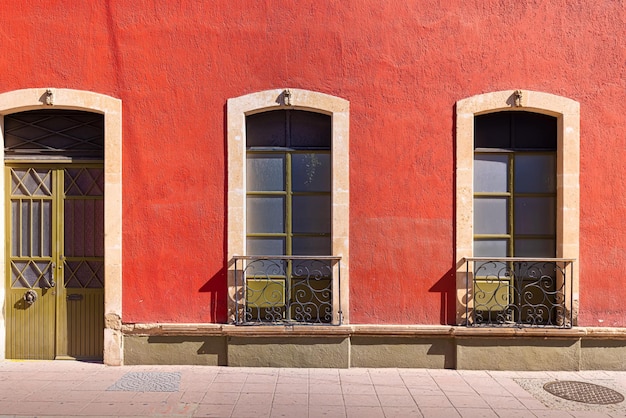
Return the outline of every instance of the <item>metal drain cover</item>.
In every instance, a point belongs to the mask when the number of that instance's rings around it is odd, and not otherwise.
[[[543,387],[546,391],[558,397],[569,400],[584,403],[601,405],[616,404],[624,401],[624,396],[620,393],[612,389],[602,386],[590,383],[575,381],[553,381],[545,384]]]
[[[109,391],[122,391],[145,392],[175,392],[179,390],[180,377],[180,373],[148,372],[129,372],[107,389]]]

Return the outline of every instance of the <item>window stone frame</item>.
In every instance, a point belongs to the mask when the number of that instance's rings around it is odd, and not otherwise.
[[[313,91],[293,88],[284,88],[256,92],[227,100],[227,181],[228,185],[227,198],[227,251],[228,273],[228,323],[234,322],[236,306],[235,299],[236,290],[233,257],[245,255],[246,229],[245,225],[246,203],[246,176],[245,172],[246,144],[245,120],[247,115],[278,109],[290,109],[311,111],[330,115],[332,122],[331,147],[332,159],[331,169],[332,210],[332,255],[341,257],[340,286],[333,293],[333,306],[335,311],[340,302],[343,324],[349,323],[349,102],[341,98]],[[339,321],[336,310],[333,324]]]
[[[473,257],[473,176],[474,150],[474,116],[482,114],[505,111],[527,111],[549,115],[557,118],[557,207],[556,257],[574,259],[572,289],[573,303],[571,307],[574,324],[577,325],[579,292],[579,248],[580,188],[579,183],[580,161],[580,104],[572,99],[547,93],[527,90],[506,90],[481,94],[457,101],[456,109],[455,226],[456,293],[456,324],[463,324],[466,319],[466,274],[464,257]]]

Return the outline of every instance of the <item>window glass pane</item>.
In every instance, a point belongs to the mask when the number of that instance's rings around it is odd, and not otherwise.
[[[474,198],[474,234],[508,234],[508,219],[507,198]]]
[[[514,188],[516,193],[552,193],[556,191],[556,183],[555,179],[556,167],[555,155],[535,155],[523,154],[521,155],[515,155],[514,173],[515,183]]]
[[[284,185],[285,183],[284,175],[285,155],[281,153],[271,154],[262,153],[258,154],[248,152],[247,157],[246,173],[247,187],[247,191],[285,191]]]
[[[330,202],[331,200],[329,195],[316,195],[312,196],[293,196],[293,211],[292,215],[293,221],[293,233],[330,233],[331,225],[331,207]]]
[[[475,148],[511,148],[510,136],[511,130],[510,126],[511,112],[498,112],[476,116],[474,120]]]
[[[504,239],[496,239],[482,240],[474,240],[474,257],[507,257],[507,252],[508,240]],[[476,261],[474,264],[475,275],[480,277],[489,276],[495,276],[497,277],[505,275],[506,263],[502,262],[492,262]]]
[[[479,257],[507,257],[507,247],[508,239],[480,239],[474,241],[474,256]]]
[[[515,199],[514,204],[515,215],[514,224],[516,235],[551,235],[555,233],[555,198],[551,197],[521,197]]]
[[[555,246],[555,240],[551,239],[516,239],[514,243],[515,248],[513,254],[517,257],[544,258],[554,258],[556,253]]]
[[[284,233],[284,196],[247,196],[247,231],[250,233]]]
[[[292,110],[289,115],[290,119],[291,136],[290,141],[290,146],[294,148],[306,148],[310,147],[330,149],[331,129],[331,116],[313,112]]]
[[[246,116],[246,143],[247,147],[259,147],[286,146],[286,111],[281,110],[271,111]]]
[[[246,249],[248,255],[285,255],[285,238],[281,237],[248,237],[246,241]]]
[[[557,119],[554,117],[537,113],[527,112],[517,112],[512,112],[514,116],[513,122],[514,136],[513,140],[515,149],[547,149],[556,150],[557,124]]]
[[[330,155],[325,153],[318,153],[296,154],[292,154],[292,183],[293,191],[299,192],[302,191],[313,191],[326,192],[330,191],[331,185],[331,176]]]
[[[474,164],[474,187],[476,192],[508,192],[508,155],[496,154],[476,154]]]
[[[322,255],[326,256],[331,255],[332,248],[331,247],[331,237],[293,237],[293,255]]]

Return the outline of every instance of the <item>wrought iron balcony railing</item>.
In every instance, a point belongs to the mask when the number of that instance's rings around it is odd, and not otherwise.
[[[533,327],[572,328],[572,299],[573,267],[574,259],[552,258],[519,258],[515,257],[501,258],[472,257],[464,259],[466,279],[466,325],[480,327]]]
[[[340,302],[340,257],[326,256],[234,256],[234,264],[236,295],[235,323],[242,325],[273,325],[296,324],[339,325],[342,321],[342,314]]]

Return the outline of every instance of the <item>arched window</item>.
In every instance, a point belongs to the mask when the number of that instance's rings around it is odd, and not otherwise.
[[[475,321],[500,325],[512,322],[530,325],[567,325],[567,318],[577,319],[578,268],[574,262],[557,260],[574,260],[578,258],[579,206],[579,104],[573,100],[549,94],[529,91],[503,91],[476,96],[456,102],[456,235],[457,283],[457,323],[461,324]],[[478,257],[543,259],[556,260],[543,265],[506,260],[494,262],[470,261]],[[553,278],[555,269],[570,269],[559,278]],[[529,278],[539,278],[529,285]],[[474,280],[475,286],[468,286]]]
[[[336,324],[347,321],[349,271],[348,246],[349,201],[348,130],[348,101],[316,92],[293,89],[266,91],[228,100],[228,259],[242,262],[232,264],[229,270],[230,304],[230,321],[237,323],[327,323]],[[236,274],[237,268],[246,270]]]

